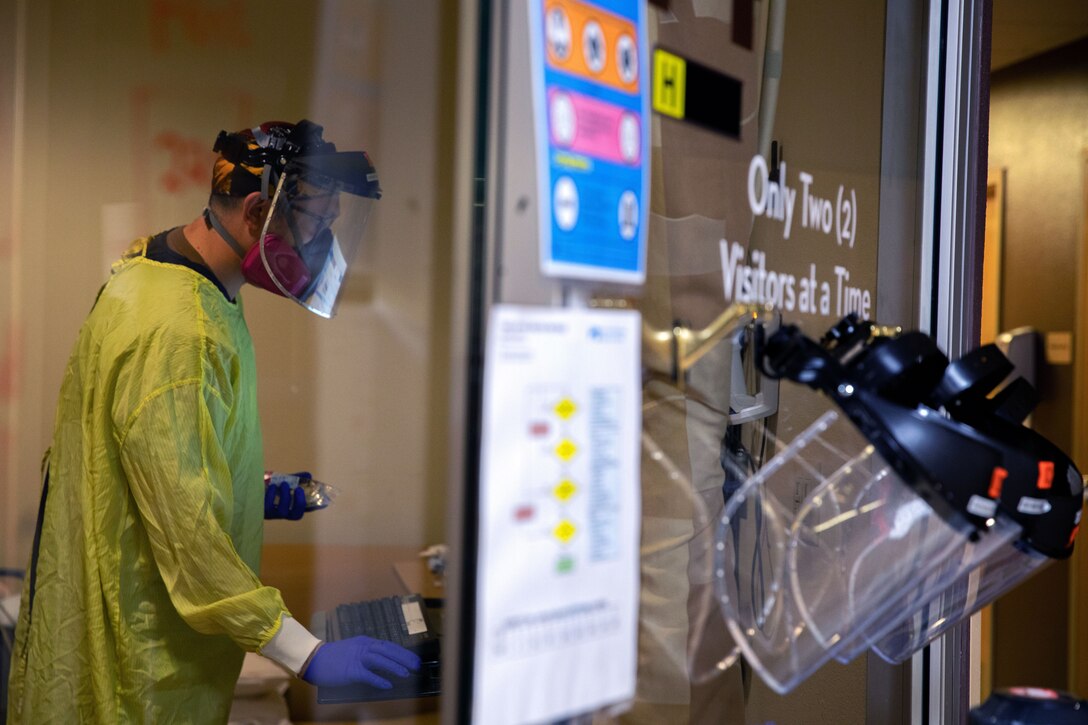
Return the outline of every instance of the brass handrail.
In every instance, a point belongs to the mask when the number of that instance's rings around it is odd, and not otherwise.
[[[665,374],[678,381],[710,350],[728,335],[753,322],[778,322],[779,312],[773,305],[736,303],[728,307],[706,327],[700,330],[692,330],[679,324],[668,330],[656,330],[643,320],[642,329],[643,363],[652,370]]]

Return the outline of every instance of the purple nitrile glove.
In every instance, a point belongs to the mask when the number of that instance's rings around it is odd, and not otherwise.
[[[416,654],[394,643],[364,636],[357,636],[348,639],[320,644],[302,675],[302,679],[313,685],[328,687],[344,686],[361,682],[380,689],[392,689],[392,683],[372,671],[379,670],[401,677],[407,677],[410,670],[417,671],[422,663]]]
[[[276,519],[300,520],[305,512],[306,504],[305,493],[301,487],[296,487],[292,490],[287,482],[266,485],[264,515],[265,520]]]

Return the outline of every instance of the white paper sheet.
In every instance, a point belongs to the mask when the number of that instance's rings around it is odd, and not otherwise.
[[[496,306],[491,313],[487,345],[481,475],[473,722],[508,725],[550,721],[631,699],[635,688],[639,570],[640,317],[637,312]]]

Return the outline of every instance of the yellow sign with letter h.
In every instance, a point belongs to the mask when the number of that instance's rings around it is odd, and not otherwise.
[[[653,95],[652,99],[653,111],[679,119],[684,119],[685,103],[685,87],[686,65],[685,59],[660,49],[654,49]]]

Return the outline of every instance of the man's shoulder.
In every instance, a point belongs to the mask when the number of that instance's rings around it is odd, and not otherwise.
[[[184,275],[166,265],[157,265],[133,260],[113,274],[102,290],[91,313],[91,319],[96,320],[112,331],[137,333],[148,328],[161,328],[180,332],[193,329],[200,310],[193,293],[192,282]]]
[[[97,337],[112,339],[114,345],[129,346],[144,343],[166,348],[185,349],[192,346],[213,354],[227,353],[241,342],[248,345],[248,332],[240,316],[214,288],[210,289],[189,270],[171,265],[134,261],[111,277],[103,289],[87,322]]]
[[[107,303],[121,306],[129,313],[143,316],[184,317],[198,318],[202,315],[222,316],[228,319],[237,316],[236,306],[224,298],[221,292],[200,273],[183,266],[142,257],[127,260],[113,272],[101,295]]]

